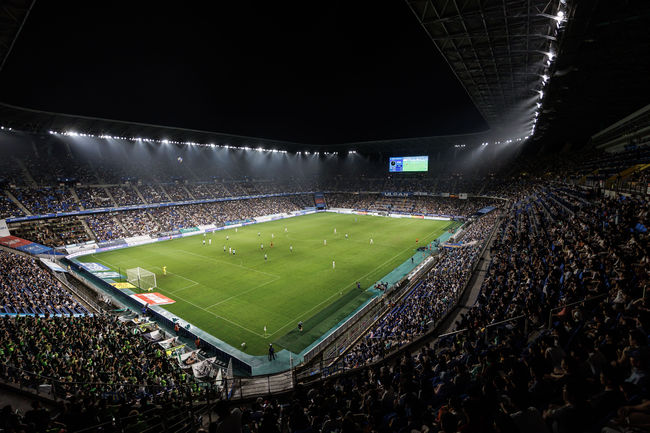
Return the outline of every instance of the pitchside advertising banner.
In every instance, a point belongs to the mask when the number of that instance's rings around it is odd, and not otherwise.
[[[413,195],[413,193],[409,192],[382,192],[382,196],[391,197],[409,197]]]
[[[52,248],[48,247],[23,239],[13,236],[6,236],[4,237],[0,237],[0,244],[5,246],[11,248],[34,255],[43,254],[49,254],[53,253]]]
[[[145,293],[135,294],[131,295],[132,298],[139,302],[143,304],[156,305],[163,305],[175,303],[175,301],[159,293],[156,292],[152,293]]]
[[[100,243],[99,246],[94,243],[88,243],[84,245],[75,244],[70,246],[65,246],[69,254],[66,257],[70,259],[81,256],[91,254],[122,248],[169,240],[187,236],[198,235],[202,233],[225,230],[259,222],[253,219],[236,222],[226,222],[224,227],[216,227],[214,224],[178,230],[172,232],[160,233],[157,235],[145,235],[105,242]],[[315,208],[267,216],[268,220],[274,220],[316,213]]]

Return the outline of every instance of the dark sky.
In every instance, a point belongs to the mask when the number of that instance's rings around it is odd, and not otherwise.
[[[51,111],[318,144],[474,132],[488,128],[457,80],[403,0],[227,1],[200,2],[88,1],[38,1],[30,16],[0,76],[0,100],[12,104]]]

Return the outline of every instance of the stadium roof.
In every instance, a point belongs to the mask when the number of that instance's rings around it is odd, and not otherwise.
[[[645,105],[650,99],[650,41],[647,30],[650,26],[650,2],[642,0],[626,0],[615,6],[608,2],[578,2],[567,0],[544,1],[540,0],[405,0],[492,129],[487,133],[362,142],[318,146],[309,144],[217,133],[192,129],[172,128],[144,123],[128,122],[26,109],[0,103],[0,123],[7,127],[34,132],[77,130],[88,134],[138,137],[207,143],[226,143],[237,146],[266,145],[293,151],[322,149],[336,151],[351,149],[369,152],[378,152],[401,148],[423,149],[440,144],[474,143],[518,138],[529,132],[528,128],[537,125],[534,140],[556,141],[587,140],[590,135]],[[33,2],[13,0],[8,7],[0,8],[0,22],[6,22],[0,37],[0,58],[4,60],[17,36]]]
[[[334,152],[354,150],[366,153],[376,153],[401,150],[405,152],[412,151],[425,151],[440,146],[452,146],[456,144],[478,145],[485,141],[497,141],[499,137],[492,137],[491,132],[402,139],[353,142],[336,145],[318,145],[220,133],[191,129],[170,127],[166,126],[49,112],[18,107],[0,102],[0,119],[2,119],[2,127],[24,132],[45,134],[50,133],[74,135],[81,134],[91,135],[96,137],[109,136],[131,140],[138,139],[164,141],[182,144],[214,144],[220,146],[229,146],[287,150],[292,152],[305,151],[330,151]]]
[[[560,48],[563,23],[568,19],[571,10],[564,1],[532,0],[525,1],[517,0],[406,0],[416,16],[467,91],[474,103],[491,127],[507,129],[516,128],[532,119],[537,92],[543,90],[553,67],[553,63]]]
[[[26,20],[36,0],[11,0],[9,1],[4,1],[0,7],[0,72],[3,67]]]
[[[650,2],[646,0],[625,0],[620,2],[586,1],[576,3],[575,13],[568,22],[562,49],[548,87],[547,100],[541,113],[536,140],[542,139],[546,142],[561,145],[568,142],[586,143],[590,136],[647,105],[650,100]]]

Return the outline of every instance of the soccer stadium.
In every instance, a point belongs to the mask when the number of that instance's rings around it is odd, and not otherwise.
[[[602,433],[650,431],[650,2],[639,0],[613,2],[566,0],[405,0],[342,2],[63,2],[11,0],[0,11],[0,432],[483,433]]]

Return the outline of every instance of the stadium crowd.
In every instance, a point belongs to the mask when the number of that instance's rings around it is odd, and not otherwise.
[[[138,185],[137,188],[144,199],[146,203],[162,203],[170,201],[167,195],[161,185]]]
[[[410,292],[396,305],[362,338],[360,342],[347,353],[344,359],[347,368],[355,368],[381,359],[387,354],[410,342],[424,334],[446,315],[457,300],[468,281],[482,247],[482,242],[487,240],[498,217],[496,213],[489,214],[474,222],[463,234],[463,240],[468,237],[472,239],[471,245],[455,248],[442,248],[436,263],[419,285]]]
[[[557,199],[558,189],[541,185],[508,208],[498,227],[488,273],[476,303],[457,323],[457,333],[435,340],[412,355],[408,350],[389,360],[327,379],[315,386],[298,388],[288,400],[260,399],[255,403],[231,410],[222,408],[222,422],[242,425],[242,431],[331,431],[480,432],[527,432],[558,433],[602,431],[606,433],[646,431],[650,417],[650,349],[647,338],[650,327],[650,296],[646,295],[650,259],[647,229],[649,222],[647,199],[598,199],[588,204],[566,192],[566,205]],[[346,360],[351,365],[362,365],[382,351],[384,344],[399,344],[402,336],[418,333],[418,324],[428,321],[423,315],[413,322],[404,319],[413,317],[411,306],[420,302],[415,291],[404,303],[405,314],[399,314],[400,304],[371,333],[387,333],[375,344],[368,344],[369,336],[363,340],[364,349],[355,348]],[[403,334],[393,331],[394,322],[407,324]],[[425,314],[430,314],[431,302],[424,296]],[[457,250],[453,250],[440,259],[443,264]],[[435,297],[444,301],[444,292]]]
[[[445,249],[422,283],[405,296],[343,358],[348,371],[311,387],[297,387],[291,397],[262,400],[233,409],[231,405],[219,406],[220,418],[211,428],[217,431],[234,424],[234,431],[349,431],[534,432],[630,431],[646,429],[650,419],[650,348],[648,342],[650,319],[648,226],[650,213],[646,197],[597,197],[570,186],[523,179],[506,186],[484,186],[511,199],[497,222],[495,212],[474,220],[458,240],[463,246]],[[116,386],[120,382],[160,387],[153,400],[158,404],[176,400],[175,388],[189,380],[163,356],[124,330],[122,325],[110,317],[53,317],[58,313],[87,314],[52,277],[32,260],[2,252],[0,256],[1,313],[42,313],[48,317],[3,317],[0,322],[0,351],[4,380],[33,381],[35,376],[17,374],[17,367],[62,381],[70,403],[54,419],[74,428],[107,420],[106,403],[111,399],[133,402],[143,387]],[[311,195],[224,202],[95,215],[87,219],[95,234],[103,227],[124,227],[130,235],[209,222],[217,223],[294,210],[310,204]],[[474,306],[459,315],[455,334],[437,339],[415,353],[406,352],[382,359],[430,330],[449,310],[468,278],[483,243],[495,227],[489,267]],[[329,206],[357,207],[375,204],[375,197],[368,194],[327,194]],[[117,384],[109,393],[93,393],[90,383],[97,378]],[[264,190],[267,185],[237,186],[239,193]],[[486,200],[465,211],[472,212],[493,202]],[[403,206],[399,198],[381,202]],[[130,406],[117,405],[124,416]],[[441,207],[439,198],[426,205]],[[111,231],[102,238],[119,237]]]
[[[167,405],[179,401],[189,392],[198,392],[192,376],[181,369],[173,358],[168,357],[160,346],[152,344],[112,316],[97,315],[73,318],[20,316],[0,318],[0,377],[11,383],[34,388],[44,383],[53,386],[53,392],[65,401],[53,411],[42,410],[38,419],[17,417],[5,406],[0,427],[7,431],[48,431],[53,428],[75,431],[108,422],[106,429],[112,430],[111,425],[116,418],[123,418],[133,414],[134,409],[145,411],[158,405]]]
[[[78,197],[84,208],[87,209],[116,206],[111,199],[106,191],[103,187],[77,187],[75,190]]]
[[[23,212],[16,204],[7,197],[0,196],[0,218],[6,218],[16,216],[22,216]]]
[[[128,185],[122,186],[111,186],[107,188],[107,189],[115,202],[118,206],[137,205],[144,204],[142,200],[132,186]]]
[[[61,218],[53,218],[34,220],[11,224],[10,228],[12,235],[48,246],[60,246],[70,244],[82,243],[90,239],[89,234],[84,227],[82,220],[74,217],[65,217]]]
[[[41,314],[50,316],[61,315],[67,316],[88,314],[87,310],[66,291],[62,284],[49,273],[39,266],[36,259],[25,257],[0,250],[0,315],[29,314]]]
[[[93,232],[97,241],[105,241],[115,239],[124,238],[128,236],[128,234],[118,220],[116,212],[110,212],[108,213],[100,213],[88,215],[86,221]]]
[[[45,187],[43,188],[22,188],[13,190],[13,195],[31,212],[35,214],[45,214],[49,213],[73,211],[79,210],[79,203],[75,201],[70,191],[63,188],[57,188]]]

